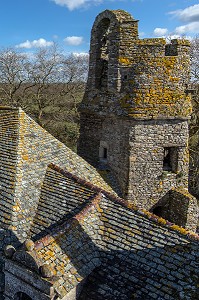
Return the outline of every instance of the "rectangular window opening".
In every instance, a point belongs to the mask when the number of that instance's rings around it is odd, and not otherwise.
[[[165,171],[172,172],[176,173],[177,172],[178,164],[178,148],[176,147],[165,147],[164,149],[163,166],[163,170]]]

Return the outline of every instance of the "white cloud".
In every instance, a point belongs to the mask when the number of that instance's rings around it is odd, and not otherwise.
[[[69,10],[72,10],[77,8],[81,6],[87,2],[87,0],[51,0],[54,2],[58,5],[62,6],[66,6]]]
[[[195,33],[195,34],[199,33],[199,22],[191,22],[191,23],[177,27],[176,27],[175,31],[177,34],[181,34],[182,36],[182,34],[191,33]]]
[[[155,28],[153,34],[156,36],[164,36],[168,34],[168,29],[166,28]]]
[[[77,46],[83,43],[83,37],[79,36],[69,36],[64,39],[64,40],[68,45]]]
[[[62,6],[66,6],[68,9],[72,11],[73,10],[86,5],[93,4],[97,4],[103,2],[103,0],[50,0],[56,3],[55,4]]]
[[[169,14],[173,15],[179,19],[180,21],[185,22],[199,22],[199,4],[195,4],[197,5],[190,6],[184,9],[180,9],[175,11],[171,11]]]
[[[53,42],[49,41],[44,40],[46,39],[40,38],[41,39],[31,41],[27,40],[25,42],[21,43],[15,47],[20,48],[24,48],[29,49],[34,48],[47,47],[53,45]]]

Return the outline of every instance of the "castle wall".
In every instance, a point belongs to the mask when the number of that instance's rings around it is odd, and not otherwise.
[[[28,271],[18,264],[7,260],[5,263],[5,283],[6,281],[5,288],[4,299],[7,300],[11,300],[16,299],[15,295],[20,292],[24,293],[30,297],[30,299],[35,300],[50,300],[55,295],[51,294],[51,288],[52,284],[40,279],[39,275],[29,270]]]
[[[173,188],[159,200],[154,209],[154,213],[156,213],[156,211],[160,213],[162,217],[178,225],[193,231],[195,232],[197,231],[198,223],[199,208],[198,207],[196,198],[190,194],[187,190],[188,189],[184,189],[181,187],[177,188]]]
[[[80,136],[78,142],[78,144],[77,153],[87,161],[94,166],[97,166],[99,161],[99,150],[101,137],[102,129],[102,120],[99,116],[87,114],[81,114],[81,118],[80,120],[81,124],[80,131]]]
[[[88,116],[83,117],[83,115],[81,120],[82,124],[81,128],[78,154],[91,163],[96,166],[102,163],[109,166],[114,173],[118,181],[121,191],[125,197],[127,191],[129,159],[129,122],[125,120],[119,119],[115,117],[102,119],[98,121],[99,119],[94,115],[89,117],[89,122],[88,120]],[[100,149],[104,145],[107,149],[107,159],[105,163],[102,157],[100,157]]]
[[[173,120],[163,121],[142,121],[135,123],[131,130],[130,137],[130,153],[129,182],[128,199],[132,199],[137,206],[150,210],[154,204],[172,188],[178,186],[184,188],[188,188],[188,169],[189,165],[188,142],[188,125],[187,121]],[[170,157],[171,169],[164,167],[164,149],[170,149],[174,157]]]

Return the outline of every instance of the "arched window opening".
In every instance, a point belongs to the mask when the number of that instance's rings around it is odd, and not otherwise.
[[[108,38],[110,30],[110,20],[108,19],[103,19],[99,24],[97,29],[98,43],[96,51],[96,75],[95,73],[96,80],[95,84],[97,89],[106,89],[108,85],[108,70],[109,50],[109,38]]]
[[[14,299],[15,300],[32,300],[32,298],[26,294],[22,292],[19,292],[15,294]]]

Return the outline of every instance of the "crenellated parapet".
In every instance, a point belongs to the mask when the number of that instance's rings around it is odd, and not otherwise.
[[[138,21],[134,19],[130,14],[121,10],[112,11],[106,10],[97,16],[93,26],[91,37],[90,60],[90,66],[87,87],[83,102],[80,108],[82,112],[90,112],[103,115],[109,115],[113,113],[120,116],[129,116],[136,119],[159,119],[166,118],[170,119],[177,118],[183,119],[189,118],[192,110],[190,94],[186,90],[189,79],[189,53],[190,43],[186,40],[172,40],[168,45],[165,39],[161,38],[138,39]]]

